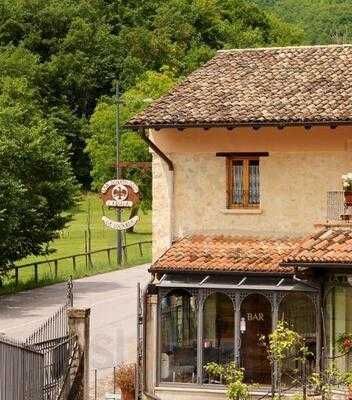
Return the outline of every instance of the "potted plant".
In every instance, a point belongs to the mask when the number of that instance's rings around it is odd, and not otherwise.
[[[352,206],[352,174],[350,171],[348,174],[344,175],[342,175],[342,181],[344,193],[345,201],[345,205],[348,206]]]
[[[117,386],[120,388],[122,395],[122,400],[134,400],[135,396],[135,365],[133,364],[122,363],[118,365],[115,376]]]

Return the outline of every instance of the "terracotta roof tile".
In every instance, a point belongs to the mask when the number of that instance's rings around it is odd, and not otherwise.
[[[177,241],[152,265],[150,271],[181,271],[208,272],[212,271],[227,272],[243,271],[258,272],[273,272],[278,273],[287,272],[292,272],[286,267],[281,267],[280,264],[283,258],[298,244],[297,240],[279,239],[266,239],[235,237],[213,236],[215,237],[197,235],[183,238]]]
[[[329,263],[348,264],[352,263],[352,227],[344,225],[331,227],[328,226],[317,234],[313,235],[305,240],[298,246],[293,249],[291,253],[286,256],[283,261],[283,265],[287,264],[289,265],[303,263]]]
[[[295,47],[231,50],[220,52],[211,60],[192,74],[169,93],[151,105],[143,112],[131,119],[127,125],[134,127],[143,126],[148,127],[214,125],[219,126],[226,125],[286,123],[300,124],[309,123],[317,123],[352,120],[352,47],[348,45]]]

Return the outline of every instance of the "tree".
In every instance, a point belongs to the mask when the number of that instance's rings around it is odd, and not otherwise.
[[[98,104],[90,120],[90,137],[87,142],[87,150],[92,161],[92,166],[93,188],[99,191],[103,183],[115,176],[114,165],[116,161],[115,150],[116,137],[115,134],[115,126],[116,106],[114,98],[103,98]],[[121,117],[121,121],[122,125],[133,115],[147,106],[150,102],[169,90],[175,84],[176,80],[170,71],[166,70],[161,73],[150,71],[145,73],[137,82],[135,86],[123,94],[123,103]],[[121,136],[121,161],[150,161],[151,157],[148,147],[136,133],[123,129]],[[151,206],[151,173],[140,170],[136,168],[130,168],[124,171],[124,177],[135,181],[140,187],[143,198],[142,201],[142,209],[149,209]]]
[[[210,59],[218,49],[233,47],[248,47],[291,44],[298,44],[300,40],[300,31],[278,17],[271,16],[266,12],[245,0],[60,0],[3,0],[0,5],[0,59],[2,52],[6,57],[13,49],[35,59],[35,79],[38,95],[39,106],[70,147],[70,160],[76,177],[87,190],[91,185],[90,171],[92,167],[89,158],[84,150],[88,136],[87,122],[96,108],[98,100],[105,96],[111,96],[111,82],[118,77],[124,93],[134,87],[147,71],[162,72],[166,65],[177,79],[189,73]],[[28,78],[28,74],[22,67],[16,71]],[[25,64],[19,59],[20,66]]]
[[[45,254],[49,252],[48,243],[56,238],[70,218],[69,214],[65,213],[74,205],[77,193],[77,189],[67,157],[66,147],[63,138],[59,136],[51,124],[43,116],[38,106],[37,93],[26,78],[15,78],[7,76],[0,81],[0,238],[0,275],[4,273],[15,261],[27,256]]]

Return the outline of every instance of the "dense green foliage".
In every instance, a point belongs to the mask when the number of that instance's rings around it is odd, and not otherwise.
[[[227,47],[261,46],[271,44],[280,45],[300,42],[301,32],[276,18],[268,17],[265,13],[241,0],[143,0],[61,0],[1,0],[0,5],[0,46],[3,53],[10,45],[26,49],[38,60],[36,75],[41,107],[44,113],[52,122],[59,133],[64,136],[71,147],[71,159],[76,177],[87,188],[90,183],[90,164],[88,155],[84,150],[87,133],[87,122],[101,96],[111,94],[113,78],[119,78],[123,91],[131,88],[146,71],[159,71],[166,65],[177,76],[187,74],[211,57],[216,49]]]
[[[0,242],[0,274],[17,260],[31,254],[39,255],[47,252],[47,243],[54,239],[69,219],[69,215],[63,215],[63,211],[67,210],[74,204],[76,188],[67,157],[64,140],[58,136],[51,120],[46,118],[38,105],[40,96],[35,85],[37,59],[24,49],[9,49],[0,56],[0,68],[2,75],[0,82]]]
[[[263,8],[269,12],[277,15],[287,22],[291,23],[304,30],[303,44],[324,44],[351,43],[352,39],[352,5],[350,0],[257,0],[252,1],[261,8]]]

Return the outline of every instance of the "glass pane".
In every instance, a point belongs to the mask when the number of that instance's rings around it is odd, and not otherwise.
[[[243,203],[243,161],[241,160],[237,160],[233,162],[233,180],[234,178],[233,187],[233,204],[238,205],[242,205]]]
[[[291,329],[295,331],[305,338],[305,344],[312,355],[308,357],[308,376],[315,371],[316,338],[316,314],[315,307],[311,299],[306,295],[302,293],[290,293],[284,297],[280,305],[279,312],[279,319],[286,321]],[[298,369],[302,365],[296,361],[294,356],[292,359],[285,362],[283,370],[283,382],[290,385],[297,374]]]
[[[161,356],[160,377],[162,382],[196,382],[197,350],[196,310],[194,297],[184,290],[175,290],[161,300]]]
[[[249,160],[249,204],[252,205],[258,205],[260,201],[260,185],[259,164],[259,160]]]
[[[351,370],[352,364],[352,355],[341,356],[341,354],[338,350],[336,342],[340,335],[344,333],[352,333],[352,287],[329,287],[325,308],[325,322],[327,349],[331,364],[335,364],[338,369],[342,371],[347,371]]]
[[[226,364],[234,361],[234,307],[231,299],[224,294],[218,293],[214,293],[207,298],[204,305],[203,316],[203,364],[204,366],[211,362],[215,362],[219,364]],[[204,370],[203,379],[204,383],[221,383],[219,377],[209,376]]]

